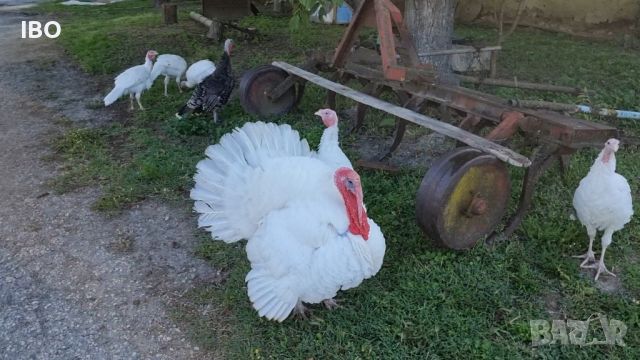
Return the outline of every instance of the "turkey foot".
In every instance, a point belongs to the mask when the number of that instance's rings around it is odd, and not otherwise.
[[[573,256],[571,257],[576,258],[580,258],[585,260],[580,264],[581,269],[582,268],[594,268],[595,266],[590,263],[595,263],[595,254],[590,248],[585,254]]]
[[[309,318],[310,310],[306,307],[305,307],[301,301],[298,301],[293,311],[294,316],[299,318],[303,320],[307,320]]]
[[[595,265],[594,268],[597,267],[597,271],[596,273],[595,280],[596,282],[601,274],[605,274],[610,275],[614,277],[618,277],[616,275],[607,269],[603,261],[601,260],[596,267]]]
[[[326,299],[322,301],[323,306],[324,305],[326,309],[330,310],[334,310],[342,307],[336,300],[332,298],[333,299]]]

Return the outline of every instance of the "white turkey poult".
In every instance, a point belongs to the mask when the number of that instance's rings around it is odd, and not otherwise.
[[[205,60],[200,60],[190,65],[186,72],[186,81],[181,82],[181,85],[188,88],[192,88],[196,86],[202,82],[207,76],[211,75],[215,71],[216,67],[214,63],[210,60],[204,59]]]
[[[586,227],[590,242],[588,250],[584,255],[576,256],[585,260],[579,265],[584,268],[597,268],[595,279],[597,281],[601,273],[615,275],[607,269],[604,262],[605,252],[612,240],[613,233],[621,229],[630,221],[633,214],[632,199],[630,187],[626,179],[616,172],[616,164],[615,153],[619,147],[619,139],[609,139],[595,161],[587,175],[581,181],[574,194],[573,203],[578,219]],[[602,245],[602,251],[599,261],[595,265],[595,255],[592,249],[593,242],[598,230],[604,231],[601,241]]]
[[[175,78],[179,91],[182,92],[181,85],[181,79],[187,69],[187,63],[185,59],[180,56],[172,54],[162,54],[157,57],[151,73],[151,81],[154,82],[159,76],[163,75],[165,76],[164,83],[164,96],[168,96],[168,86],[171,77]]]
[[[132,67],[126,70],[117,76],[114,81],[115,85],[113,89],[104,99],[105,106],[108,106],[115,102],[121,96],[128,94],[130,95],[130,110],[134,110],[133,99],[135,97],[140,108],[140,110],[144,110],[140,100],[142,93],[151,87],[152,83],[150,75],[153,66],[153,62],[158,54],[155,50],[149,50],[146,54],[144,64]]]
[[[304,303],[323,303],[328,309],[337,306],[333,298],[338,291],[355,287],[380,270],[385,252],[385,239],[378,225],[368,217],[363,203],[363,194],[359,176],[354,170],[346,167],[335,168],[314,157],[306,141],[300,139],[299,134],[289,126],[258,122],[248,123],[223,136],[218,144],[208,147],[206,151],[208,158],[198,163],[191,198],[195,200],[194,208],[199,214],[198,225],[211,232],[214,239],[232,243],[247,238],[246,252],[252,268],[246,277],[249,298],[260,316],[279,321],[285,320],[293,310],[304,317],[305,311]]]

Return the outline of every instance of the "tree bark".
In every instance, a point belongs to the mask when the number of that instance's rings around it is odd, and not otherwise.
[[[453,34],[454,17],[456,0],[405,0],[405,21],[408,28],[412,35],[418,54],[436,50],[443,50],[451,48],[451,41]],[[421,63],[432,63],[436,68],[439,81],[444,83],[453,84],[458,82],[452,72],[450,65],[450,56],[419,56]]]

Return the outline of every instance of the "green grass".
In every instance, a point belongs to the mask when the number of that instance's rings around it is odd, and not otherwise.
[[[584,252],[587,245],[586,233],[579,223],[569,220],[572,193],[596,156],[596,149],[578,152],[565,176],[554,167],[541,178],[530,213],[511,240],[490,248],[480,246],[467,252],[453,252],[436,248],[422,235],[415,222],[414,199],[424,171],[404,168],[399,174],[361,171],[370,216],[383,228],[387,242],[386,260],[380,273],[357,288],[338,295],[345,307],[332,313],[315,306],[311,321],[288,320],[283,325],[259,319],[248,301],[243,281],[248,267],[242,244],[229,245],[210,241],[202,231],[198,254],[229,275],[225,283],[198,288],[190,293],[188,302],[175,309],[175,317],[186,325],[193,339],[202,347],[224,352],[231,359],[337,359],[456,358],[513,359],[528,357],[589,359],[596,358],[628,359],[640,358],[640,323],[638,307],[640,296],[640,268],[638,264],[640,226],[637,217],[622,231],[614,235],[614,242],[607,254],[607,264],[620,276],[621,290],[610,295],[597,289],[590,275],[582,274],[571,255]],[[147,110],[115,119],[113,125],[95,129],[72,129],[55,143],[67,172],[53,184],[60,192],[98,183],[104,192],[94,206],[102,211],[116,212],[146,198],[157,197],[187,205],[195,165],[207,145],[237,125],[257,119],[243,112],[236,98],[223,110],[224,124],[214,127],[207,118],[193,117],[187,122],[172,119],[172,115],[188,96],[170,88],[170,98],[164,98],[158,84],[142,97]],[[597,93],[591,100],[550,93],[525,92],[511,89],[484,89],[502,96],[572,102],[588,100],[597,105],[639,110],[640,52],[623,50],[615,44],[574,39],[568,36],[526,29],[515,32],[505,44],[499,59],[499,75],[506,77],[584,87]],[[193,3],[181,6],[179,25],[164,27],[159,12],[146,7],[149,1],[135,0],[101,7],[71,8],[47,4],[40,9],[58,14],[64,30],[60,42],[87,72],[106,78],[104,92],[108,91],[111,76],[124,68],[141,62],[146,49],[183,54],[190,62],[205,57],[218,58],[222,47],[203,38],[204,29],[186,19],[186,11]],[[288,20],[256,17],[243,20],[244,25],[257,27],[263,37],[251,43],[239,41],[233,65],[236,73],[278,59],[300,64],[307,49],[334,48],[344,27],[317,26],[291,34],[286,27]],[[627,323],[626,347],[530,346],[529,319],[586,319],[597,312]],[[323,104],[323,90],[309,86],[301,105],[301,110],[273,120],[290,123],[316,146],[323,128],[311,114]],[[640,150],[623,146],[618,156],[618,170],[629,179],[634,194],[638,193]],[[457,31],[478,41],[491,42],[496,37],[493,28],[460,27]],[[391,117],[374,111],[364,132],[390,134],[392,127],[371,125],[388,123]],[[524,171],[511,168],[514,204]],[[638,123],[620,121],[627,134],[638,134]],[[588,338],[604,336],[593,326]],[[341,99],[338,106],[343,109],[352,103]],[[345,138],[345,146],[353,142],[358,136]],[[212,309],[203,315],[202,307]]]

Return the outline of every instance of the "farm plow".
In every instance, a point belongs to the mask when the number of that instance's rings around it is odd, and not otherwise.
[[[353,131],[362,126],[369,108],[380,110],[395,116],[396,122],[393,142],[382,158],[388,158],[402,141],[407,124],[412,123],[442,134],[458,141],[459,146],[436,160],[424,176],[416,197],[416,213],[419,226],[439,245],[454,249],[468,249],[485,236],[488,242],[494,242],[499,235],[509,236],[517,229],[529,207],[535,187],[542,173],[558,158],[565,166],[571,154],[584,147],[600,146],[609,138],[617,136],[617,130],[613,127],[570,117],[556,112],[515,107],[504,99],[467,88],[442,83],[431,65],[420,63],[410,35],[404,23],[400,8],[389,0],[367,0],[358,8],[337,49],[330,57],[316,54],[299,67],[280,61],[248,71],[240,81],[240,98],[245,111],[265,116],[283,114],[294,108],[303,95],[306,84],[310,82],[327,90],[328,107],[335,108],[336,95],[341,95],[357,102]],[[510,198],[511,187],[507,165],[526,168],[517,210],[509,216],[502,231],[495,230],[506,215]],[[364,26],[377,28],[380,50],[356,46],[357,34]],[[528,158],[510,147],[517,135],[533,150]],[[379,99],[382,92],[395,94],[396,104]],[[430,108],[437,111],[441,120],[423,114]],[[358,91],[346,85],[351,81],[357,81],[363,89]],[[329,73],[326,78],[319,73]]]

